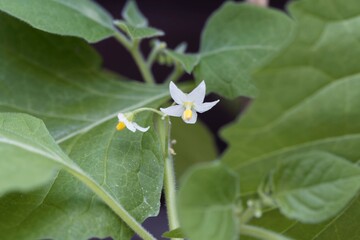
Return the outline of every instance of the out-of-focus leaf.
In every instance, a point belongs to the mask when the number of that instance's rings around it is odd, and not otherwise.
[[[234,98],[241,95],[246,96],[254,96],[256,93],[256,89],[251,80],[250,74],[262,64],[267,59],[282,48],[292,30],[292,22],[287,16],[280,12],[269,9],[257,7],[251,5],[231,2],[227,2],[209,18],[202,34],[200,49],[200,59],[199,63],[195,69],[195,74],[197,82],[201,82],[204,78],[207,82],[209,91],[215,92],[227,98]]]
[[[324,0],[314,1],[304,0],[295,2],[290,6],[290,11],[297,21],[296,35],[290,45],[256,74],[256,83],[261,93],[260,97],[255,101],[247,112],[239,121],[223,131],[223,136],[229,142],[230,147],[223,157],[224,161],[241,176],[241,183],[242,195],[247,197],[255,193],[259,184],[267,173],[275,166],[277,162],[291,155],[315,150],[327,152],[356,163],[360,158],[360,153],[358,149],[360,145],[360,90],[360,77],[358,65],[360,58],[360,47],[358,39],[360,35],[359,24],[360,6],[356,0],[344,1],[339,0],[329,1]],[[312,225],[307,225],[287,220],[277,215],[275,210],[264,215],[268,217],[261,223],[283,232],[296,239],[328,239],[329,233],[334,233],[336,229],[345,234],[338,237],[340,239],[357,239],[347,233],[356,233],[358,229],[353,222],[354,217],[359,217],[359,207],[358,200],[354,200],[348,205],[346,210],[338,215],[327,223]],[[353,215],[349,212],[351,208]]]
[[[116,25],[120,27],[132,40],[142,39],[155,37],[164,35],[164,32],[155,28],[149,27],[137,27],[127,23],[123,21],[118,21],[120,20],[116,21]]]
[[[61,35],[72,36],[83,38],[89,42],[96,42],[109,37],[113,35],[114,30],[111,16],[103,9],[95,3],[89,0],[45,0],[0,0],[0,10],[5,12],[26,22],[32,26],[38,29],[52,33]]]
[[[148,26],[148,21],[144,15],[142,14],[137,5],[135,0],[128,0],[122,12],[122,17],[124,18],[126,22],[135,27],[144,27]]]
[[[166,232],[162,234],[162,237],[169,238],[186,238],[186,237],[183,233],[183,232],[181,228],[177,228],[171,231]]]
[[[271,177],[271,196],[279,208],[281,212],[289,218],[298,220],[305,223],[316,223],[321,222],[339,213],[357,193],[360,188],[360,167],[334,155],[323,152],[311,152],[292,156],[281,163],[274,172]]]
[[[238,233],[239,222],[236,214],[238,205],[237,200],[239,194],[238,179],[234,174],[222,166],[218,161],[214,163],[198,166],[190,169],[184,177],[178,195],[179,216],[182,227],[186,236],[193,240],[201,240],[205,239],[220,240],[227,239],[234,240],[239,238]]]
[[[196,65],[198,64],[199,60],[199,55],[195,54],[183,53],[166,49],[165,52],[167,55],[175,61],[180,63],[184,69],[190,75]]]

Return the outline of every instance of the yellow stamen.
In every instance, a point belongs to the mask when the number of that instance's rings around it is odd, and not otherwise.
[[[192,110],[190,109],[186,109],[183,113],[183,119],[187,120],[188,122],[192,117]]]
[[[116,127],[117,130],[120,131],[122,130],[127,126],[123,123],[125,122],[119,122]]]

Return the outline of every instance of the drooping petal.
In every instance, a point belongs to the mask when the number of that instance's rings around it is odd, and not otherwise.
[[[220,100],[215,100],[217,101],[203,103],[199,104],[195,104],[194,107],[197,112],[202,113],[209,110],[216,105],[219,101]]]
[[[132,125],[138,130],[142,132],[144,132],[149,131],[147,130],[151,127],[149,126],[145,128],[138,125],[137,123],[133,122]]]
[[[187,100],[187,98],[186,94],[181,91],[173,82],[170,82],[169,88],[170,94],[172,98],[176,103],[180,105]]]
[[[136,132],[136,127],[135,127],[133,122],[129,122],[127,119],[126,121],[124,121],[126,127],[132,132]]]
[[[192,116],[190,120],[187,120],[182,117],[183,121],[188,124],[194,124],[195,123],[197,119],[197,115],[196,111],[192,110]]]
[[[204,79],[192,92],[188,94],[188,101],[190,101],[198,104],[203,103],[206,93],[206,85]]]
[[[171,106],[167,108],[160,108],[161,111],[167,115],[172,116],[178,117],[182,116],[183,113],[185,109],[182,105],[174,105],[176,106]]]

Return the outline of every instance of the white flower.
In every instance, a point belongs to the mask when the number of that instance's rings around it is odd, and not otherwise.
[[[133,119],[133,114],[127,114],[119,113],[118,116],[119,123],[117,124],[116,129],[119,131],[123,130],[125,127],[129,129],[130,131],[134,132],[137,130],[138,130],[142,132],[146,132],[150,127],[146,127],[146,128],[140,126],[136,123],[132,121]]]
[[[197,119],[197,113],[202,113],[209,110],[219,102],[219,100],[211,102],[204,102],[206,91],[206,86],[203,80],[191,93],[187,94],[183,93],[173,82],[170,82],[169,88],[170,94],[173,99],[178,105],[171,106],[167,108],[161,108],[160,110],[167,115],[172,116],[178,117],[182,117],[185,123],[194,124]]]

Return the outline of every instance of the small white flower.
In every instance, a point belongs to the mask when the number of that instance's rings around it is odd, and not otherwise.
[[[130,131],[134,132],[137,130],[138,130],[142,132],[146,132],[150,127],[146,127],[146,128],[140,126],[136,123],[132,121],[133,119],[133,114],[127,114],[119,113],[118,116],[119,123],[117,124],[116,129],[119,131],[123,130],[125,127],[129,129]]]
[[[192,124],[196,123],[197,117],[197,113],[202,113],[209,110],[217,104],[219,100],[211,102],[204,102],[206,91],[206,86],[203,80],[191,93],[187,94],[183,93],[173,82],[170,82],[169,88],[170,94],[173,99],[178,105],[171,106],[167,108],[161,108],[160,110],[167,115],[172,116],[178,117],[182,117],[185,123]]]

